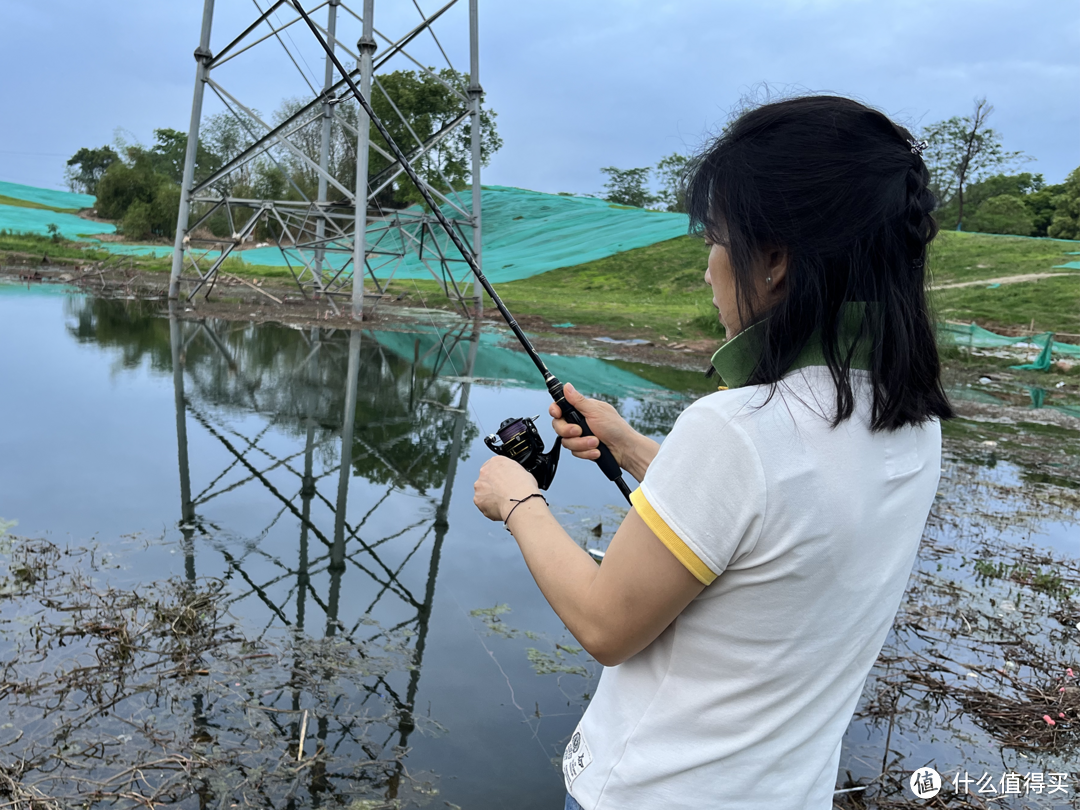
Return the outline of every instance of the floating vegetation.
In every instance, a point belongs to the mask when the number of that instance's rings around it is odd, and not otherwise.
[[[533,648],[527,648],[526,653],[527,657],[537,675],[556,674],[573,674],[588,678],[591,673],[583,664],[570,662],[568,656],[577,656],[584,651],[581,647],[574,645],[566,645],[556,644],[554,651],[543,651]]]
[[[1080,751],[1080,682],[1077,678],[1080,630],[1080,558],[1036,545],[1042,538],[1073,532],[1080,512],[1080,497],[1071,487],[1023,481],[1025,471],[1006,462],[979,463],[961,446],[959,454],[945,460],[942,483],[899,614],[867,684],[856,719],[880,741],[868,746],[878,761],[869,761],[853,742],[845,766],[863,771],[860,779],[848,774],[847,793],[838,795],[836,805],[843,808],[986,807],[990,793],[959,790],[950,782],[966,771],[995,774],[1041,772],[1067,774],[1068,795],[995,795],[993,807],[1080,807],[1074,770]],[[942,774],[942,794],[928,802],[914,798],[905,781],[913,770],[930,763]]]
[[[594,678],[598,675],[598,664],[578,645],[572,642],[567,630],[559,640],[552,639],[548,634],[519,629],[509,624],[503,617],[512,611],[508,605],[501,603],[488,608],[481,608],[470,611],[471,616],[480,620],[490,635],[498,636],[507,641],[520,638],[542,643],[544,650],[537,647],[525,647],[524,653],[535,675],[559,675],[560,692],[571,702],[584,706],[590,698]],[[581,677],[585,683],[570,681],[574,685],[568,692],[561,678],[566,675]],[[489,654],[494,658],[494,653],[488,649]],[[541,714],[537,706],[536,715]]]
[[[385,731],[440,731],[436,723],[385,697],[387,674],[412,666],[407,636],[386,630],[369,643],[357,643],[333,634],[320,639],[289,631],[273,637],[249,637],[225,610],[225,583],[217,579],[170,579],[123,591],[94,581],[96,565],[87,549],[64,549],[48,541],[6,537],[0,550],[0,597],[4,605],[0,636],[0,762],[0,797],[8,806],[38,810],[65,807],[278,807],[326,803],[367,809],[425,805],[437,792],[432,774],[409,773],[404,764],[406,735]]]
[[[991,579],[1006,579],[1052,596],[1067,599],[1077,593],[1077,589],[1065,587],[1066,580],[1058,573],[1053,571],[1044,572],[1041,567],[1030,568],[1026,563],[1011,563],[982,559],[975,562],[974,569],[977,576],[983,581]]]

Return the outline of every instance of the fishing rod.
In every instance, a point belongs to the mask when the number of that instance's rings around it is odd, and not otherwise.
[[[561,410],[564,420],[580,426],[583,437],[594,435],[582,414],[564,398],[562,382],[551,373],[525,334],[483,273],[472,251],[458,234],[371,106],[298,0],[287,0],[304,21],[339,73],[356,99],[386,143],[387,147],[419,192],[442,228],[468,265],[476,279],[487,293],[527,354],[542,375],[549,394]],[[485,439],[485,444],[494,452],[518,462],[533,474],[541,489],[548,489],[554,477],[561,447],[561,438],[557,439],[549,452],[543,453],[543,442],[534,424],[538,416],[506,419],[500,426],[499,430]],[[595,461],[608,479],[614,482],[629,503],[631,491],[623,479],[620,467],[609,449],[603,442],[598,442],[599,456]],[[356,205],[366,205],[366,200],[357,199]],[[354,268],[354,277],[358,273],[362,274],[362,268]]]

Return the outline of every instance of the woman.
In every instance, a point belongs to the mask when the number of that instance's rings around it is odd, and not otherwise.
[[[703,234],[710,251],[705,276],[729,340],[712,358],[724,386],[686,408],[662,446],[638,434],[606,404],[585,398],[568,386],[567,395],[628,473],[642,482],[600,568],[560,529],[526,470],[500,456],[483,465],[474,501],[489,519],[505,520],[542,592],[573,635],[607,669],[563,759],[568,808],[830,808],[843,734],[899,605],[937,485],[940,465],[940,420],[949,416],[924,289],[926,248],[936,231],[921,143],[878,111],[842,97],[806,97],[770,104],[744,114],[693,164],[685,194],[693,230]],[[553,427],[578,458],[595,458],[597,438],[581,436],[552,406]]]

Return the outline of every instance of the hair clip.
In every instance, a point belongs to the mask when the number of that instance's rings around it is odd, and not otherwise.
[[[921,157],[923,152],[928,144],[925,140],[920,141],[918,140],[909,140],[908,142],[911,147],[910,152],[918,155]]]

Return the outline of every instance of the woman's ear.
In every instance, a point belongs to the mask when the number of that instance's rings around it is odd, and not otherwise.
[[[778,296],[782,297],[786,292],[786,277],[789,261],[789,257],[786,251],[778,249],[772,249],[766,253],[765,262],[766,296],[771,297]]]

